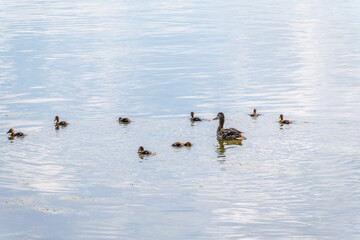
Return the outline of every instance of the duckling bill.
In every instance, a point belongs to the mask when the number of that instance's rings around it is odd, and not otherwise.
[[[26,135],[24,133],[20,132],[15,133],[14,129],[11,128],[7,133],[8,135],[10,132],[10,136],[13,137],[23,137]]]

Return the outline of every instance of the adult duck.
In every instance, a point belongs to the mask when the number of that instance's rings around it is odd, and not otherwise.
[[[219,120],[219,125],[217,129],[217,137],[218,139],[229,140],[242,140],[246,139],[242,132],[234,128],[225,129],[224,126],[225,121],[225,117],[224,113],[220,112],[219,112],[216,118],[212,119],[215,120]]]

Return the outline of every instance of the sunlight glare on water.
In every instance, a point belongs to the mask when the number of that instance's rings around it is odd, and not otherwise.
[[[183,1],[15,1],[1,0],[0,7],[0,144],[0,239],[330,239],[358,239],[360,235],[360,136],[360,46],[360,2],[355,0],[343,1],[202,1],[187,0]],[[216,139],[217,121],[211,121],[220,111],[226,114],[225,127],[234,127],[244,132],[247,139],[241,142],[221,142]],[[11,128],[26,133],[26,137],[9,140],[6,133]],[[66,128],[55,129],[53,120],[56,115],[70,123]],[[192,148],[172,148],[171,144],[176,141],[192,141]],[[137,152],[141,145],[155,153],[151,156],[140,158]],[[189,121],[191,110],[206,121],[193,123]],[[294,124],[282,126],[277,122],[281,113]],[[117,122],[119,116],[132,118],[133,122],[126,125]],[[255,107],[262,115],[255,119],[248,116]]]

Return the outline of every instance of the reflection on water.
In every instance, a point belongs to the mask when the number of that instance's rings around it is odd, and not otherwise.
[[[335,1],[235,1],[106,1],[67,1],[25,2],[4,0],[0,9],[0,201],[0,239],[134,239],[202,239],[260,239],[319,238],[356,239],[360,237],[359,205],[360,93],[360,55],[358,26],[360,3],[354,0],[339,3]],[[211,120],[219,112],[226,113],[226,125],[243,130],[248,140],[241,142],[216,141],[217,122]],[[54,129],[53,117],[58,115],[71,123],[67,128]],[[190,149],[173,149],[171,143],[185,139],[194,143]],[[22,139],[8,139],[6,133],[11,127],[28,135]],[[141,144],[156,154],[142,159],[136,152]],[[281,126],[277,121],[281,112],[294,124]],[[191,111],[207,121],[193,122],[188,119]],[[118,123],[119,116],[129,117],[133,122],[127,125]],[[262,115],[256,119],[248,115],[255,107]]]

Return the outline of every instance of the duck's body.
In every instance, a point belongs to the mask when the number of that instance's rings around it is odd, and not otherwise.
[[[26,135],[24,133],[20,132],[15,133],[14,129],[11,128],[7,133],[10,133],[11,137],[23,137]]]
[[[202,121],[202,119],[194,116],[194,112],[191,112],[190,116],[191,116],[190,120],[193,121]]]
[[[181,147],[185,146],[190,147],[192,146],[192,143],[190,142],[182,143],[184,142],[176,142],[171,145],[174,147]]]
[[[66,127],[69,123],[65,121],[61,121],[59,120],[59,116],[56,116],[54,120],[55,121],[56,121],[55,125],[58,127],[59,126]]]
[[[242,140],[246,139],[242,132],[234,128],[225,129],[224,126],[225,121],[225,117],[224,113],[220,112],[214,120],[219,120],[219,125],[217,131],[217,137],[218,139],[229,140]]]
[[[142,155],[148,155],[152,154],[151,151],[145,150],[143,146],[140,146],[138,150],[138,153]]]
[[[129,123],[132,121],[128,118],[125,118],[119,117],[119,122],[122,123]]]
[[[284,120],[284,117],[282,113],[279,118],[280,118],[279,123],[284,124],[290,124],[293,122],[289,120]]]
[[[259,117],[257,116],[262,115],[257,113],[257,109],[254,109],[252,114],[249,115],[252,117]]]

